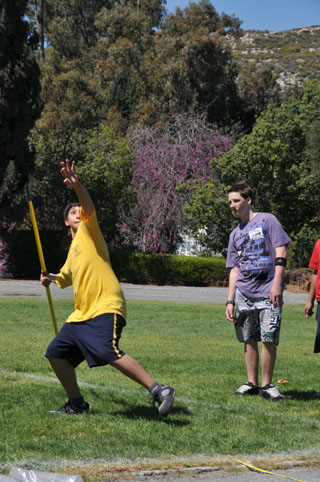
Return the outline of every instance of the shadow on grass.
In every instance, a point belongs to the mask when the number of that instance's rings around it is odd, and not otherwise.
[[[314,390],[306,391],[290,390],[285,392],[285,396],[292,399],[293,400],[303,401],[307,402],[310,401],[319,400],[320,398],[320,393]]]
[[[168,417],[161,417],[158,413],[157,408],[147,402],[145,405],[135,404],[126,398],[120,398],[119,395],[110,395],[108,398],[112,404],[119,407],[114,409],[110,408],[107,412],[93,409],[89,413],[99,415],[105,414],[111,416],[119,416],[134,420],[135,419],[156,420],[176,426],[185,426],[190,424],[189,420],[172,420],[169,416],[181,415],[190,417],[193,415],[186,406],[173,406]]]
[[[181,427],[186,426],[190,424],[190,420],[183,420],[171,419],[170,416],[181,415],[190,417],[192,414],[187,408],[178,406],[172,408],[169,415],[167,417],[163,417],[159,416],[156,408],[152,406],[148,407],[140,405],[136,405],[123,410],[114,411],[109,414],[115,416],[119,416],[126,417],[133,420],[135,419],[156,420],[163,422],[167,424]]]

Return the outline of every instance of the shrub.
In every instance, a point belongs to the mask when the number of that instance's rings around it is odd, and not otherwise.
[[[228,272],[225,267],[225,259],[219,258],[188,257],[176,255],[153,255],[137,253],[115,252],[111,254],[111,261],[114,269],[120,281],[137,284],[175,285],[188,286],[226,286],[228,282]]]
[[[28,279],[39,279],[41,268],[33,230],[20,230],[8,248],[8,270],[12,273],[15,278]],[[42,231],[39,233],[41,241],[46,267],[51,272],[57,272],[64,262],[66,255],[66,251],[64,248],[64,241],[65,237],[63,232],[59,231]]]
[[[133,253],[124,250],[109,252],[113,268],[120,282],[137,284],[174,285],[187,286],[228,286],[228,272],[225,267],[225,259],[216,257],[193,257],[174,255],[153,255],[138,253]],[[33,231],[29,230],[21,230],[11,245],[8,254],[8,268],[17,279],[38,279],[40,274],[40,264]],[[50,232],[41,230],[40,235],[44,257],[48,271],[57,272],[64,263],[70,241],[64,232],[60,231]]]

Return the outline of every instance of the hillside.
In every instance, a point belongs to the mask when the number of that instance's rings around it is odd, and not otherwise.
[[[248,30],[243,32],[243,36],[237,41],[232,43],[232,48],[234,56],[242,65],[245,70],[256,71],[268,66],[272,68],[278,77],[278,81],[281,87],[292,85],[296,83],[300,84],[307,78],[311,79],[314,78],[320,79],[320,26],[312,26],[303,28],[276,32]]]

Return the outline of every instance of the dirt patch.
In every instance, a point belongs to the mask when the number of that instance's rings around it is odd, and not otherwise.
[[[308,269],[299,269],[295,270],[287,270],[285,274],[285,289],[290,292],[300,293],[304,293],[309,291],[311,280],[313,274],[312,270]]]

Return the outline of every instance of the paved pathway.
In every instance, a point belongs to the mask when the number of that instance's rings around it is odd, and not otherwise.
[[[188,287],[182,286],[150,286],[127,284],[121,284],[125,296],[127,300],[172,301],[196,302],[211,303],[224,303],[227,298],[227,288]],[[16,296],[37,297],[46,297],[46,291],[37,280],[0,280],[0,297],[12,297]],[[307,293],[295,293],[284,291],[284,303],[290,305],[305,304],[307,300]],[[71,287],[61,290],[55,284],[51,284],[50,289],[53,298],[73,299],[73,292]]]
[[[197,481],[208,482],[271,482],[284,481],[289,479],[293,480],[297,480],[301,482],[319,482],[320,478],[320,469],[312,468],[297,467],[293,469],[283,470],[272,470],[271,472],[278,475],[267,474],[255,472],[245,468],[240,472],[227,473],[219,470],[217,471],[208,467],[208,471],[204,470],[189,470],[183,470],[179,473],[173,473],[162,471],[150,473],[146,472],[142,473],[137,478],[133,477],[129,479],[124,478],[124,480],[131,480],[137,482],[193,482]],[[113,479],[118,481],[122,479]]]

